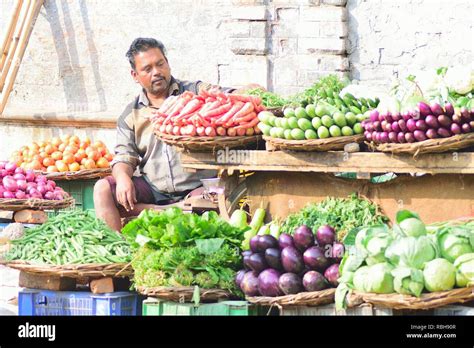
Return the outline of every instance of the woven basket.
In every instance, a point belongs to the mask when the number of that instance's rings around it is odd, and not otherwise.
[[[68,208],[74,205],[75,201],[73,197],[67,197],[62,200],[56,200],[34,199],[0,199],[0,210],[13,211],[18,211],[26,209],[43,210],[58,210]]]
[[[103,168],[99,169],[82,170],[74,172],[60,172],[48,173],[42,172],[41,174],[45,176],[50,180],[83,180],[98,179],[103,178],[112,174],[111,168]]]
[[[419,142],[402,144],[391,143],[377,144],[372,143],[368,144],[371,149],[383,152],[390,152],[396,154],[411,154],[415,156],[426,153],[439,153],[462,149],[474,145],[474,133],[470,133],[466,134],[457,135],[446,138],[436,139],[431,139]]]
[[[178,136],[155,132],[156,136],[166,144],[182,148],[191,152],[214,152],[221,149],[230,148],[228,149],[234,148],[257,149],[258,142],[262,139],[260,135],[248,136],[237,136],[233,137],[227,136],[205,137]]]
[[[322,151],[339,150],[343,150],[345,145],[352,143],[361,143],[364,139],[364,135],[355,135],[353,136],[349,136],[333,137],[324,139],[304,140],[289,140],[271,137],[267,136],[263,136],[263,139],[268,143],[276,150],[303,151]]]
[[[404,295],[396,293],[394,294],[384,294],[364,293],[353,291],[348,297],[348,307],[353,307],[365,303],[396,309],[424,310],[436,308],[456,303],[462,303],[474,300],[474,287],[469,287],[467,288],[457,288],[452,290],[422,294],[419,298],[414,296]]]
[[[324,290],[320,291],[308,292],[302,292],[294,295],[290,295],[275,297],[246,297],[247,301],[254,304],[261,305],[272,306],[270,305],[285,306],[299,306],[297,305],[316,306],[335,302],[334,301],[335,293],[336,289],[334,288]]]
[[[3,263],[5,266],[29,273],[33,273],[38,275],[67,277],[72,278],[79,278],[88,277],[92,278],[113,277],[131,277],[133,274],[133,270],[130,264],[124,263],[94,264],[51,265],[41,264],[33,264],[26,261],[9,261]]]
[[[193,298],[195,287],[156,287],[152,288],[142,287],[137,287],[137,291],[141,294],[146,296],[155,297],[162,299],[178,302],[191,302]],[[229,292],[221,289],[209,289],[199,288],[200,294],[200,302],[213,302],[223,300],[233,299],[237,298]]]

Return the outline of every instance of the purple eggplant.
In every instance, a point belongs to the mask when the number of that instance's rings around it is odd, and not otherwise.
[[[288,234],[284,233],[282,233],[279,237],[279,246],[281,250],[289,246],[293,246],[294,248],[294,241],[292,236]]]
[[[321,273],[314,271],[308,271],[303,277],[303,285],[306,290],[310,292],[315,291],[319,291],[327,288],[328,286],[327,280],[324,277]]]
[[[248,250],[247,251],[243,251],[242,254],[244,267],[247,269],[250,269],[249,264],[249,259],[252,254],[252,251]]]
[[[279,281],[279,286],[283,293],[287,295],[299,293],[303,291],[302,279],[297,274],[293,273],[285,273],[280,276]]]
[[[247,263],[249,268],[258,273],[259,273],[268,267],[264,255],[261,253],[253,253],[249,258]]]
[[[324,250],[320,247],[312,246],[314,247],[309,248],[304,252],[303,257],[304,262],[307,267],[313,270],[324,271],[328,267],[330,263],[328,259],[325,255]]]
[[[339,283],[338,284],[339,272],[339,264],[337,263],[330,266],[325,270],[324,275],[324,276],[327,280],[332,286],[337,287]]]
[[[273,297],[283,295],[279,285],[280,272],[276,270],[270,268],[263,271],[259,274],[258,279],[258,290],[262,296],[266,296]]]
[[[320,227],[319,227],[316,233],[316,238],[320,246],[324,246],[329,244],[333,244],[336,238],[336,234],[334,228],[328,225],[324,225]]]
[[[244,275],[248,272],[245,270],[242,270],[238,271],[235,277],[235,283],[239,289],[241,287],[241,283],[243,279]]]
[[[248,271],[243,277],[240,283],[240,287],[244,294],[248,296],[255,296],[259,295],[259,291],[258,287],[259,283],[258,277],[258,273],[257,273],[253,271]]]
[[[252,237],[249,242],[250,248],[250,250],[254,253],[256,253],[260,251],[259,248],[259,240],[260,236],[258,235],[256,235]]]
[[[260,237],[259,235],[258,243],[257,243],[259,251],[263,252],[268,249],[271,248],[278,248],[279,244],[276,238],[271,235],[261,235]]]
[[[342,243],[336,242],[332,245],[331,254],[331,259],[337,262],[340,262],[342,259],[344,255],[345,251],[344,245]]]
[[[305,250],[309,247],[314,244],[314,235],[310,228],[309,227],[305,225],[300,225],[295,231],[293,235],[293,238],[295,246],[301,251]]]
[[[462,124],[463,120],[461,116],[460,115],[456,115],[456,114],[452,116],[452,121],[457,124],[459,125]]]
[[[293,273],[300,273],[304,268],[304,263],[302,254],[294,247],[288,246],[281,251],[281,259],[282,265],[285,271]]]
[[[274,248],[269,248],[265,250],[265,259],[267,263],[270,267],[278,270],[282,270],[281,257],[281,253],[280,249]]]

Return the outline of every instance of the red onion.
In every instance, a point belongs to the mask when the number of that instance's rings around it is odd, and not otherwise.
[[[10,173],[13,174],[17,168],[17,165],[14,163],[13,163],[10,162],[5,165],[5,169]]]
[[[49,191],[45,193],[44,198],[48,200],[53,200],[55,199],[55,195],[54,192]]]
[[[18,173],[14,175],[13,178],[18,181],[19,180],[26,180],[25,176],[22,174]]]
[[[26,197],[26,195],[24,191],[20,190],[19,190],[15,193],[15,197],[18,199],[25,199]]]
[[[42,175],[38,175],[35,180],[38,183],[42,183],[46,184],[47,183],[47,179],[46,177]]]
[[[14,192],[18,190],[18,186],[15,179],[12,178],[14,177],[9,176],[5,176],[2,181],[4,187],[7,191]]]
[[[19,190],[26,191],[27,189],[27,184],[26,180],[17,180],[16,182]]]
[[[38,184],[37,188],[38,192],[40,192],[43,196],[47,191],[46,186],[42,184]]]
[[[9,191],[5,191],[3,194],[3,197],[8,199],[11,198],[15,198],[15,194],[14,193]]]
[[[9,175],[8,171],[5,169],[1,169],[0,172],[0,178],[2,178]]]
[[[42,194],[37,191],[32,192],[30,194],[31,198],[39,199],[43,199],[43,198]]]
[[[17,174],[24,174],[24,172],[23,168],[19,167],[17,168],[16,169],[14,173]]]
[[[397,135],[397,139],[399,143],[406,143],[405,134],[406,133],[400,132]]]
[[[372,110],[369,117],[370,117],[370,121],[372,121],[373,122],[378,120],[379,116],[379,112],[376,110]]]
[[[8,163],[5,161],[0,161],[0,169],[4,169],[6,164]]]
[[[27,170],[25,176],[25,177],[28,183],[29,182],[34,182],[35,180],[35,175],[33,170]]]
[[[413,119],[409,119],[406,124],[408,129],[410,132],[414,132],[416,129],[416,121]]]
[[[466,123],[462,125],[462,132],[465,133],[470,133],[472,130],[471,126],[469,125],[471,124]]]
[[[56,188],[56,183],[54,181],[50,180],[49,181],[48,179],[47,184],[52,186],[54,190],[55,186]]]

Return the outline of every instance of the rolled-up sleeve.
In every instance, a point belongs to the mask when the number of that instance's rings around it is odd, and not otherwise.
[[[112,167],[118,163],[127,163],[135,170],[140,162],[140,158],[138,150],[136,143],[134,130],[132,125],[127,122],[130,118],[133,111],[133,103],[131,103],[125,110],[119,118],[117,122],[117,130],[116,145],[114,150],[115,154],[114,158],[112,162]]]

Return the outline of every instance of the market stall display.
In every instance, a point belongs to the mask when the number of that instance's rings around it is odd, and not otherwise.
[[[474,297],[473,287],[474,281],[472,269],[474,251],[474,225],[472,220],[461,223],[439,225],[427,229],[417,214],[405,210],[398,213],[393,228],[383,225],[364,228],[354,234],[355,238],[347,242],[348,251],[341,262],[339,284],[336,294],[336,305],[340,308],[363,301],[398,309],[403,308],[422,309],[433,308],[453,303],[471,301]]]
[[[6,257],[7,266],[31,273],[46,275],[54,275],[73,278],[84,277],[100,277],[120,275],[127,276],[131,274],[130,269],[126,267],[131,258],[129,246],[120,235],[108,228],[105,223],[95,218],[88,212],[73,210],[50,219],[42,225],[26,230],[24,237],[11,241],[12,247]]]
[[[255,135],[260,133],[257,127],[258,122],[257,113],[265,109],[259,97],[224,93],[215,91],[201,91],[199,96],[187,91],[179,96],[170,96],[155,114],[152,119],[155,128],[155,132],[160,139],[168,144],[192,150],[201,149],[234,148],[254,144],[259,138]]]
[[[34,142],[26,146],[21,147],[18,151],[13,152],[10,159],[20,167],[26,170],[32,170],[41,172],[49,178],[53,178],[57,180],[91,179],[106,176],[111,173],[110,166],[113,156],[102,141],[97,141],[93,143],[88,137],[81,139],[77,136],[66,135],[61,138],[57,137],[44,141],[38,143]]]
[[[44,176],[36,173],[32,170],[25,170],[19,167],[14,163],[4,161],[0,163],[0,210],[18,211],[29,208],[38,209],[60,209],[70,207],[75,201],[61,188],[57,186],[53,180],[49,180]]]
[[[240,262],[239,251],[246,228],[236,228],[225,221],[212,211],[203,213],[201,216],[193,213],[187,214],[178,208],[170,208],[161,212],[144,210],[137,219],[131,221],[121,231],[133,247],[135,252],[132,262],[134,273],[134,283],[138,291],[146,295],[177,301],[181,299],[188,301],[192,300],[196,285],[199,289],[199,297],[204,301],[230,298],[238,292],[234,283],[234,277]]]

